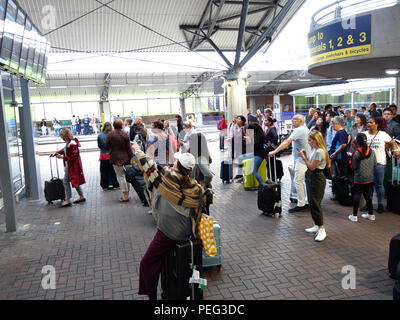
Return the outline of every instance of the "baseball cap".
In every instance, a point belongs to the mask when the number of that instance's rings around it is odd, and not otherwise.
[[[174,154],[174,158],[178,160],[181,165],[186,169],[188,170],[192,170],[194,168],[195,164],[195,157],[190,153],[182,153],[178,152]]]

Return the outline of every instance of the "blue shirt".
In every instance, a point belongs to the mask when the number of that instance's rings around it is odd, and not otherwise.
[[[348,145],[348,136],[347,132],[343,129],[338,131],[337,131],[332,141],[331,147],[329,151],[330,155],[334,153],[340,146],[344,144]],[[347,147],[346,147],[339,153],[338,153],[335,159],[339,160],[348,158],[347,153]]]
[[[308,135],[310,131],[305,125],[304,125],[294,129],[289,138],[294,140],[292,144],[293,150],[294,163],[300,162],[304,163],[304,160],[298,155],[297,150],[299,150],[305,149],[307,157],[309,155],[311,151],[311,147],[308,143]]]
[[[330,123],[329,128],[327,132],[326,140],[326,144],[327,150],[330,150],[332,143],[332,141],[337,131],[333,129],[332,123]]]

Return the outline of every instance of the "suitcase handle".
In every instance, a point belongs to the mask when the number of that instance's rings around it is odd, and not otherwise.
[[[276,156],[273,157],[274,161],[274,167],[275,181],[272,180],[272,174],[271,163],[269,155],[267,155],[268,159],[268,172],[269,178],[270,178],[272,182],[277,183],[277,179],[276,166]]]
[[[50,161],[51,177],[52,178],[54,178],[52,166],[52,162],[51,159],[52,157],[51,156],[49,157]],[[58,180],[59,178],[59,171],[58,167],[57,158],[54,159],[56,159],[55,162],[56,162],[57,174]]]

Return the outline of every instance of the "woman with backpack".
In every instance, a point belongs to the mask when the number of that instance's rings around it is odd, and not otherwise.
[[[364,133],[358,133],[356,137],[356,144],[358,148],[356,150],[353,154],[351,162],[351,166],[354,171],[353,207],[353,215],[349,215],[349,220],[356,223],[358,220],[357,216],[361,194],[363,194],[367,204],[368,214],[363,214],[362,217],[371,220],[375,220],[375,216],[373,213],[373,209],[371,193],[371,189],[373,189],[374,183],[374,169],[377,164],[375,152],[369,147],[367,137]]]

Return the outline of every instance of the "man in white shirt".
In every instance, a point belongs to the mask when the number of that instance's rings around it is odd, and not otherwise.
[[[298,198],[297,206],[289,210],[290,213],[306,210],[309,206],[308,205],[305,182],[305,174],[307,170],[307,167],[304,161],[298,154],[297,150],[306,150],[307,157],[310,154],[311,150],[310,146],[308,142],[308,135],[310,131],[305,125],[305,117],[302,115],[295,115],[292,120],[292,124],[295,129],[294,129],[289,138],[284,141],[273,151],[269,153],[270,158],[274,156],[279,152],[285,149],[292,143],[293,145],[293,151],[292,151],[294,159],[295,174],[294,179],[296,187]]]

